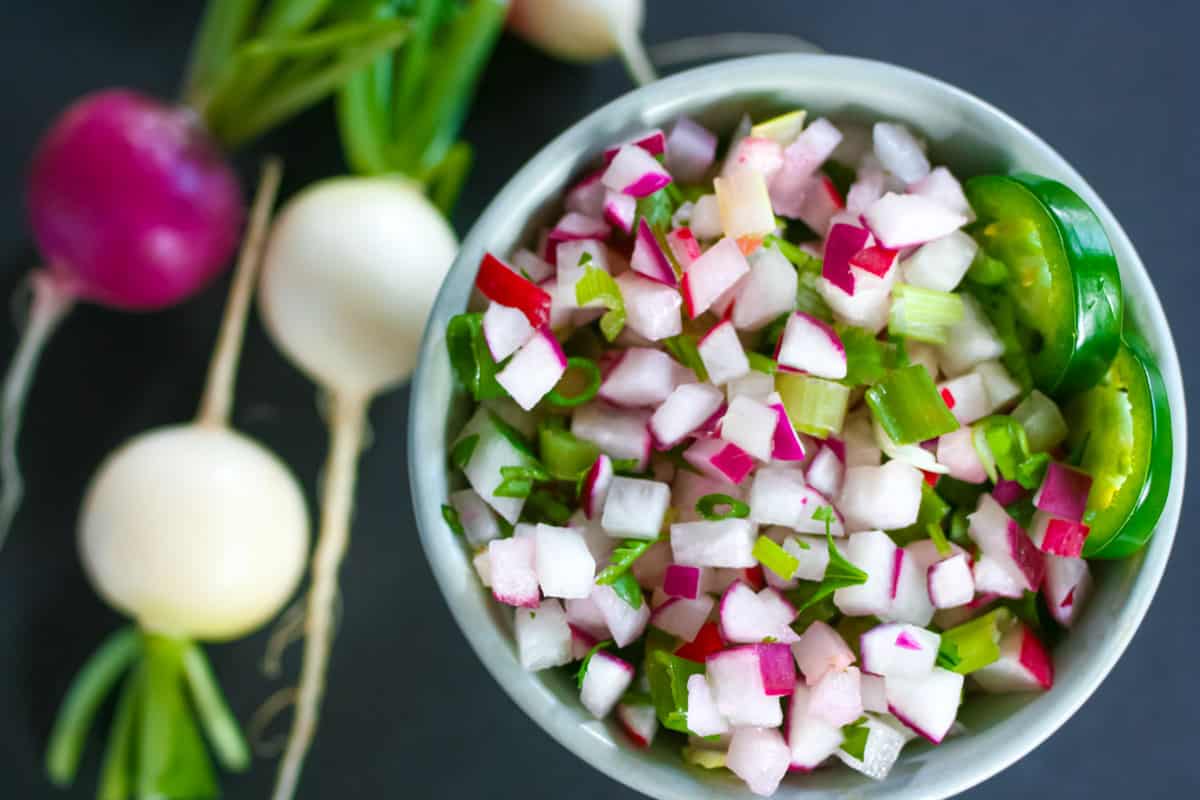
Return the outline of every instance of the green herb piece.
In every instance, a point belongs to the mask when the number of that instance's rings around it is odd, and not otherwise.
[[[476,401],[509,396],[496,379],[499,367],[492,357],[482,332],[482,313],[464,313],[451,318],[447,326],[446,343],[453,371],[460,384],[471,393]]]
[[[579,438],[567,430],[545,424],[538,427],[540,460],[551,477],[558,480],[577,480],[588,471],[600,455],[600,449],[593,443]]]
[[[1001,607],[961,625],[942,632],[937,662],[940,667],[962,674],[969,674],[996,661],[1000,656],[999,644],[1003,634],[1013,622],[1013,614],[1006,608]]]
[[[471,434],[460,439],[454,444],[451,450],[450,457],[451,463],[460,470],[465,470],[479,442],[480,438],[479,434]]]
[[[776,388],[780,395],[789,419],[798,431],[820,438],[825,438],[841,431],[850,399],[850,388],[842,384],[805,374],[788,372],[776,374]]]
[[[774,375],[777,371],[778,365],[774,359],[759,353],[749,351],[746,355],[751,369],[760,372],[770,375]]]
[[[872,385],[885,377],[888,370],[888,361],[891,355],[890,348],[862,327],[840,324],[835,325],[835,330],[842,342],[846,354],[847,364],[847,375],[839,382],[850,387],[865,385]]]
[[[573,510],[553,491],[547,488],[536,488],[529,495],[522,512],[522,520],[527,522],[536,523],[540,522],[557,526],[565,525],[569,520]]]
[[[626,572],[618,576],[611,584],[613,590],[627,605],[636,610],[641,608],[644,601],[643,593],[639,584],[631,573]]]
[[[611,640],[600,641],[590,649],[582,660],[576,675],[577,688],[581,689],[591,660],[596,653],[613,645],[615,643]]]
[[[706,666],[677,656],[660,649],[647,653],[646,673],[650,684],[650,690],[658,718],[661,724],[668,729],[688,734],[687,723],[688,695],[687,688],[687,681],[690,676],[704,673]]]
[[[444,503],[441,507],[442,517],[452,532],[453,533],[460,536],[465,536],[465,530],[460,518],[458,511],[452,506]]]
[[[972,441],[989,478],[995,483],[1000,477],[1016,481],[1024,488],[1032,490],[1039,486],[1049,462],[1049,456],[1045,453],[1032,453],[1023,426],[1014,417],[1006,415],[993,415],[977,422],[972,427]]]
[[[670,354],[680,363],[693,371],[700,382],[707,382],[709,378],[698,350],[697,338],[689,334],[684,333],[661,340],[661,342]]]
[[[624,326],[626,317],[624,301],[618,285],[610,274],[596,267],[587,267],[582,278],[577,281],[575,291],[577,304],[582,308],[595,301],[608,310],[600,319],[600,328],[606,339],[611,342],[618,336]]]
[[[632,474],[637,474],[639,471],[639,459],[633,458],[625,459],[611,459],[611,463],[614,473],[627,475]]]
[[[750,510],[748,505],[726,494],[715,493],[702,496],[696,503],[695,508],[696,512],[706,520],[713,521],[734,518],[745,518],[749,516]],[[718,510],[719,505],[724,510]]]
[[[971,547],[973,543],[969,535],[969,525],[968,516],[970,512],[968,509],[963,508],[954,510],[951,516],[949,530],[949,537],[950,541],[963,547],[967,548]]]
[[[539,464],[517,466],[505,466],[500,469],[502,480],[492,494],[497,497],[520,498],[526,498],[530,496],[535,483],[552,480],[550,474]]]
[[[801,612],[833,594],[838,589],[850,586],[865,584],[869,576],[843,557],[836,548],[831,532],[831,525],[833,518],[833,509],[827,505],[815,510],[812,519],[825,522],[829,561],[822,579],[813,593],[797,610]]]
[[[610,558],[609,565],[599,573],[595,580],[597,585],[611,585],[622,575],[627,573],[635,561],[643,555],[655,542],[651,540],[642,540],[626,539],[613,552]]]
[[[889,333],[909,339],[940,345],[946,343],[949,328],[964,318],[964,305],[961,295],[899,283],[892,290],[893,301],[890,310],[888,327]]]
[[[575,407],[591,401],[597,394],[602,381],[601,370],[595,362],[587,358],[576,356],[568,357],[567,368],[564,377],[572,371],[583,372],[587,377],[587,382],[584,388],[574,395],[565,396],[559,392],[557,386],[547,394],[547,401],[556,406],[567,408]],[[602,328],[608,314],[600,320]]]
[[[923,481],[921,488],[921,499],[917,519],[912,525],[889,533],[898,546],[904,546],[910,543],[927,537],[930,527],[936,527],[940,530],[942,523],[951,510],[950,505],[928,483]]]
[[[790,580],[799,566],[799,561],[778,544],[764,535],[757,538],[752,553],[755,559],[766,568],[784,580]]]
[[[947,557],[951,555],[953,551],[940,524],[932,524],[928,526],[929,538],[933,541],[938,554],[943,557]]]
[[[866,747],[870,732],[867,719],[864,715],[854,722],[841,728],[843,737],[841,748],[847,754],[860,761],[864,760]]]
[[[652,194],[641,198],[637,200],[635,217],[632,229],[636,231],[640,220],[645,219],[652,230],[665,232],[671,229],[671,221],[676,209],[669,192],[664,189],[660,189]]]
[[[959,425],[936,388],[924,365],[916,364],[895,370],[866,391],[866,401],[876,419],[891,439],[899,445],[915,444],[957,430]]]

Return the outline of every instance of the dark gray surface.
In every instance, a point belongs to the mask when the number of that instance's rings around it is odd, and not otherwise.
[[[647,40],[730,29],[797,32],[831,51],[878,58],[922,70],[988,99],[1042,135],[1085,175],[1122,221],[1149,268],[1172,321],[1188,379],[1197,363],[1190,348],[1200,328],[1193,310],[1197,250],[1195,188],[1200,182],[1193,39],[1200,15],[1191,3],[1027,2],[1004,3],[651,0]],[[439,797],[608,798],[635,796],[568,754],[523,716],[484,671],[447,614],[417,544],[407,496],[404,435],[407,393],[382,397],[373,407],[374,447],[362,458],[357,520],[342,582],[345,608],[322,725],[302,786],[301,797]],[[78,786],[70,795],[52,792],[42,777],[39,760],[53,712],[73,672],[119,619],[98,602],[81,574],[74,548],[74,521],[82,490],[102,455],[139,430],[192,416],[226,288],[224,282],[182,309],[147,317],[80,308],[52,342],[31,399],[22,452],[30,483],[27,505],[0,560],[0,798],[91,797],[99,753],[94,738]],[[1059,798],[1195,796],[1200,784],[1193,757],[1200,706],[1191,667],[1200,651],[1195,639],[1200,550],[1190,533],[1196,497],[1189,497],[1173,558],[1156,602],[1126,656],[1090,702],[1053,738],[1014,767],[970,793],[972,798],[1009,798],[1040,792]],[[9,297],[26,267],[34,263],[19,201],[25,161],[40,131],[61,105],[89,89],[121,83],[169,96],[176,85],[198,2],[49,0],[7,5],[0,58],[6,96],[1,115],[0,185],[7,187],[0,213],[0,301]],[[588,69],[552,63],[515,41],[501,44],[466,131],[482,155],[455,218],[460,233],[520,163],[566,125],[629,87],[614,63]],[[279,358],[253,321],[239,379],[235,423],[289,460],[311,493],[326,446],[312,387]],[[288,159],[288,187],[341,169],[327,109],[318,109],[270,144]],[[244,720],[277,685],[257,674],[265,636],[209,649],[235,711]],[[258,761],[250,774],[224,779],[229,798],[264,798],[273,778],[273,761]],[[13,325],[3,325],[5,363],[14,344]]]

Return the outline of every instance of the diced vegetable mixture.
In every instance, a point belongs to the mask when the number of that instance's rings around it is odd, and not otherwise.
[[[476,308],[453,319],[446,336],[452,364],[477,410],[451,443],[451,467],[467,480],[443,508],[446,522],[472,548],[479,577],[499,602],[514,607],[516,650],[528,670],[563,668],[575,673],[583,707],[597,718],[615,717],[635,747],[671,735],[688,763],[735,772],[756,794],[771,795],[789,770],[806,772],[836,760],[875,779],[885,778],[907,741],[919,737],[935,744],[954,733],[959,708],[974,692],[1043,692],[1054,684],[1051,648],[1085,609],[1092,583],[1086,558],[1126,557],[1148,541],[1165,500],[1170,468],[1170,419],[1161,377],[1139,336],[1124,325],[1119,273],[1102,226],[1080,197],[1058,182],[1025,173],[960,178],[930,161],[923,142],[898,123],[840,124],[794,112],[737,127],[719,158],[719,136],[688,118],[612,147],[566,194],[560,220],[527,249],[485,257],[478,272]]]

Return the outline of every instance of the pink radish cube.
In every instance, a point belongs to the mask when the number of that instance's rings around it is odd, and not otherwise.
[[[840,494],[843,483],[845,467],[832,448],[828,446],[822,446],[816,453],[809,465],[805,474],[806,481],[814,489],[826,497],[836,497]]]
[[[1057,462],[1051,462],[1048,466],[1045,477],[1034,498],[1034,505],[1042,512],[1069,521],[1080,522],[1083,518],[1092,484],[1092,478],[1085,473]],[[1060,555],[1074,555],[1061,552]]]
[[[967,221],[965,215],[953,212],[921,195],[900,195],[889,192],[869,207],[864,214],[867,225],[878,241],[888,248],[897,249],[925,243],[947,235],[963,226]]]
[[[547,597],[566,598],[586,598],[590,595],[596,570],[596,564],[580,532],[574,529],[538,524],[535,533],[535,567],[543,595]]]
[[[940,635],[914,625],[889,623],[876,626],[862,634],[860,641],[860,651],[862,655],[862,667],[865,671],[888,678],[897,677],[918,677],[929,673],[935,663],[940,642]]]
[[[892,607],[892,597],[893,573],[898,549],[889,536],[881,531],[864,531],[850,536],[845,548],[846,559],[866,573],[869,579],[863,584],[841,588],[834,592],[834,603],[841,612],[850,616],[886,616]]]
[[[863,707],[865,712],[882,713],[889,713],[885,684],[885,677],[864,672],[861,676],[861,691]]]
[[[685,272],[681,283],[685,309],[689,317],[693,319],[708,310],[720,295],[733,287],[750,269],[748,262],[733,238],[725,237],[707,250]]]
[[[492,302],[484,313],[482,327],[485,339],[492,358],[498,363],[502,361],[522,347],[534,334],[534,330],[521,310]]]
[[[936,563],[950,557],[942,553],[931,539],[922,539],[906,545],[905,549],[912,558],[921,572],[925,573]],[[955,543],[949,541],[950,556],[968,552]]]
[[[754,644],[758,652],[764,690],[770,696],[783,696],[791,693],[796,681],[796,667],[788,645],[783,643]]]
[[[791,751],[778,730],[765,727],[739,727],[734,729],[729,748],[726,755],[726,767],[744,781],[752,793],[761,796],[770,796],[774,794],[787,771],[791,760]]]
[[[929,596],[935,608],[941,609],[958,607],[969,603],[974,596],[975,586],[970,564],[966,555],[961,553],[937,562],[928,568],[927,577]]]
[[[607,626],[604,615],[591,596],[587,598],[577,599],[568,599],[565,604],[566,615],[568,623],[574,628],[584,632],[596,641],[611,638]]]
[[[1045,511],[1039,510],[1034,514],[1028,535],[1036,547],[1045,553],[1057,556],[1075,558],[1082,554],[1084,542],[1090,529],[1083,523],[1057,517]]]
[[[682,298],[677,290],[632,272],[626,272],[617,277],[616,281],[621,292],[625,307],[627,329],[631,330],[650,341],[656,341],[679,334],[682,330],[681,310]]]
[[[972,674],[972,678],[985,690],[992,693],[1007,693],[1046,690],[1053,685],[1054,672],[1051,658],[1044,646],[1027,625],[1021,622],[1008,631],[1000,641],[1000,656],[998,660]]]
[[[775,434],[778,423],[778,414],[774,409],[750,398],[744,396],[735,398],[730,404],[721,422],[720,435],[723,440],[735,445],[761,461],[770,461]]]
[[[966,426],[989,415],[993,409],[982,377],[975,371],[945,382],[938,386],[939,393],[954,417],[961,425]]]
[[[853,666],[842,670],[828,670],[818,682],[811,687],[808,710],[810,714],[838,727],[850,724],[861,716],[863,712],[861,693],[861,675],[859,669]]]
[[[449,494],[449,503],[457,512],[468,542],[472,545],[478,547],[500,537],[500,528],[495,516],[485,501],[471,488]]]
[[[635,671],[631,664],[604,650],[599,650],[590,658],[582,683],[580,697],[582,705],[598,719],[602,719],[609,714],[633,681]]]
[[[734,327],[740,330],[753,331],[761,329],[774,319],[794,308],[798,282],[797,271],[775,246],[764,246],[755,251],[749,258],[751,270],[748,276],[740,282],[731,318]]]
[[[579,661],[586,657],[598,640],[587,632],[569,623],[571,634],[571,651],[572,661]]]
[[[572,634],[561,605],[558,600],[548,599],[535,608],[520,608],[516,611],[514,628],[519,660],[522,666],[530,672],[568,664],[572,658],[571,650]]]
[[[668,596],[694,600],[699,596],[703,569],[699,567],[676,564],[669,564],[664,574],[663,589]]]
[[[571,430],[577,437],[594,443],[606,454],[615,459],[634,459],[638,461],[637,468],[642,470],[648,461],[651,449],[651,437],[647,425],[651,413],[643,410],[624,410],[612,408],[601,403],[593,403],[577,408],[572,418]]]
[[[691,566],[745,568],[755,566],[757,562],[753,555],[756,526],[747,519],[730,518],[724,520],[677,523],[672,525],[670,531],[670,541],[675,563]]]
[[[608,222],[617,227],[627,235],[632,234],[636,214],[637,198],[618,192],[606,190],[604,197],[601,216]]]
[[[698,598],[690,600],[676,597],[668,599],[652,613],[650,624],[685,641],[690,641],[694,639],[703,625],[707,620],[715,604],[714,600],[710,595],[702,594]]]
[[[697,123],[685,117],[681,117],[676,122],[666,140],[665,164],[673,176],[686,183],[695,183],[701,181],[715,160],[718,139],[716,135]]]
[[[593,589],[591,597],[605,619],[605,624],[618,648],[627,646],[642,636],[649,621],[651,612],[648,604],[643,602],[639,609],[633,608],[616,594],[609,585],[598,586]]]
[[[784,367],[829,379],[840,380],[847,375],[846,353],[840,338],[829,324],[804,312],[798,311],[792,314],[785,327],[776,355],[779,364]]]
[[[917,520],[924,477],[919,470],[902,461],[894,460],[877,467],[851,467],[846,470],[843,487],[837,506],[840,511],[860,529],[877,528],[883,530],[896,530],[909,526]]]
[[[905,282],[915,286],[946,292],[952,291],[958,287],[978,252],[978,245],[972,237],[960,231],[956,231],[923,245],[901,264]]]
[[[748,359],[732,322],[724,321],[713,327],[698,343],[698,351],[711,383],[718,386],[743,376],[750,371]]]
[[[964,676],[936,666],[930,673],[913,677],[888,677],[885,682],[889,708],[894,716],[920,736],[935,744],[940,744],[954,723],[961,700]]]
[[[828,671],[843,671],[855,662],[854,653],[837,632],[827,624],[818,620],[810,624],[798,642],[791,645],[792,653],[809,687],[813,686],[821,680]]]
[[[626,407],[656,406],[664,402],[674,389],[673,372],[673,361],[666,352],[651,348],[634,347],[623,351],[618,361],[605,375],[599,391],[599,396],[615,405]]]
[[[602,528],[612,537],[651,540],[658,538],[670,499],[670,486],[661,482],[617,476],[613,478],[605,501],[601,524]]]
[[[833,754],[842,743],[843,736],[839,727],[831,725],[822,718],[812,715],[809,710],[811,690],[803,684],[797,683],[794,688],[790,701],[787,723],[787,740],[790,751],[790,769],[806,772],[814,770]]]
[[[601,454],[589,469],[582,486],[581,501],[583,511],[588,518],[595,519],[601,514],[610,487],[615,475],[611,460],[606,454]]]
[[[883,617],[887,621],[905,622],[920,626],[928,625],[935,611],[928,593],[926,573],[903,548],[898,548],[894,555],[891,590],[892,605]]]
[[[1092,581],[1086,561],[1079,558],[1066,558],[1054,556],[1047,556],[1047,568],[1044,586],[1044,598],[1052,616],[1064,627],[1071,627],[1080,610],[1086,603],[1092,588]]]
[[[969,483],[977,484],[982,483],[987,479],[986,472],[973,443],[971,429],[964,426],[950,433],[945,434],[938,438],[936,457],[938,462],[947,468],[951,477]]]
[[[532,252],[526,249],[519,249],[512,255],[512,264],[532,282],[539,284],[554,276],[555,270],[551,265]]]
[[[507,539],[497,539],[489,543],[488,549],[493,596],[501,603],[526,608],[537,608],[539,604],[538,578],[535,566],[535,543],[532,537],[514,537]]]
[[[674,269],[645,218],[639,220],[633,253],[630,262],[632,270],[648,278],[674,288],[678,282]]]
[[[754,457],[735,444],[716,439],[699,439],[682,454],[685,460],[706,475],[736,486],[742,482],[753,469],[755,465]]]
[[[658,722],[655,707],[646,705],[633,705],[621,703],[617,706],[616,717],[622,729],[638,749],[646,749],[651,745],[658,728]]]
[[[688,699],[687,712],[687,727],[695,736],[706,737],[725,734],[730,730],[728,723],[718,710],[712,691],[705,676],[700,674],[690,675],[687,682]]]
[[[1020,527],[989,494],[984,494],[980,498],[977,510],[968,517],[968,535],[977,543],[984,554],[1009,573],[1025,590],[1036,591],[1041,583],[1045,567],[1043,555]]]
[[[615,191],[639,198],[647,196],[661,189],[671,182],[671,176],[654,157],[637,145],[630,144],[621,146],[601,178],[605,186]]]
[[[744,646],[720,651],[709,656],[706,661],[707,676],[714,695],[719,713],[733,726],[750,725],[754,726],[777,727],[782,723],[782,713],[778,698],[767,694],[763,679],[760,656],[756,646]]]
[[[773,393],[767,406],[776,412],[776,424],[773,436],[771,458],[776,461],[799,462],[804,462],[808,455],[801,436],[796,430],[787,414],[786,408],[778,396]]]

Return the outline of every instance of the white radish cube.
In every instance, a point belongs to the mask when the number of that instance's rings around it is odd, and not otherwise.
[[[714,598],[707,594],[701,594],[696,599],[670,598],[656,608],[652,615],[650,624],[657,628],[673,635],[684,641],[692,641],[708,618],[715,604]]]
[[[842,322],[864,328],[873,333],[878,333],[886,326],[891,305],[891,287],[890,282],[878,285],[863,279],[860,271],[856,278],[857,282],[854,294],[849,294],[823,277],[817,283],[818,292],[832,310],[836,319]],[[895,274],[894,269],[888,274]]]
[[[806,482],[814,489],[826,497],[836,497],[840,494],[843,484],[845,468],[841,460],[830,446],[822,446],[817,451],[808,466],[805,474]]]
[[[777,727],[783,722],[779,698],[766,694],[757,647],[745,646],[721,651],[710,656],[706,663],[707,676],[714,695],[719,713],[733,726],[754,726]]]
[[[964,554],[968,552],[954,542],[948,542],[950,552],[944,555],[938,548],[937,544],[931,539],[921,539],[906,545],[905,549],[922,573],[926,573],[932,565],[952,555]]]
[[[861,760],[840,749],[836,751],[835,756],[850,768],[878,781],[887,777],[899,756],[902,749],[911,736],[906,730],[901,730],[884,720],[868,715],[867,724],[869,731],[863,756]]]
[[[1045,558],[1047,563],[1045,581],[1043,587],[1046,604],[1055,620],[1065,627],[1071,627],[1081,609],[1086,603],[1092,588],[1092,581],[1086,561],[1080,558],[1067,558],[1049,555]]]
[[[1052,687],[1054,676],[1053,664],[1049,654],[1028,626],[1022,622],[1010,629],[1002,638],[1000,644],[1000,656],[998,660],[972,673],[972,678],[985,690],[992,693],[1008,693],[1046,690]]]
[[[528,456],[503,435],[492,420],[489,410],[481,407],[464,428],[458,442],[473,436],[479,436],[463,471],[472,489],[503,518],[510,523],[516,523],[525,503],[525,498],[496,497],[494,493],[503,480],[501,468],[507,466],[520,466],[529,463]]]
[[[965,215],[956,213],[920,195],[901,195],[889,192],[869,207],[863,215],[869,228],[881,245],[892,249],[896,249],[925,243],[945,236],[963,226],[967,221]]]
[[[1010,574],[1025,590],[1036,591],[1040,586],[1044,575],[1045,565],[1044,556],[1015,520],[1011,518],[990,494],[983,494],[980,498],[977,510],[968,516],[968,535],[978,544],[984,555]],[[977,574],[976,583],[980,582]]]
[[[966,426],[989,415],[992,411],[992,403],[981,375],[976,372],[972,372],[942,383],[938,387],[939,393],[954,417],[961,425]]]
[[[1014,599],[1022,597],[1025,590],[1023,582],[1012,570],[1002,563],[985,554],[975,561],[972,567],[972,574],[976,592],[980,594],[990,594]]]
[[[689,522],[672,524],[670,530],[670,541],[675,563],[693,566],[743,568],[754,567],[757,562],[753,555],[756,526],[748,519],[730,518],[722,520]]]
[[[861,692],[864,711],[878,713],[889,713],[886,695],[885,681],[884,677],[864,672],[861,677]]]
[[[728,238],[735,239],[742,237],[762,237],[773,232],[776,225],[767,183],[761,171],[748,168],[737,168],[724,177],[716,177],[713,182],[723,231]]]
[[[773,795],[787,772],[791,761],[791,752],[781,733],[771,727],[739,727],[734,729],[726,759],[726,767],[744,781],[753,794],[766,797]]]
[[[765,614],[774,622],[781,626],[790,626],[797,616],[797,610],[782,592],[769,586],[757,592]],[[800,636],[795,636],[794,640],[798,640]]]
[[[676,387],[650,418],[650,428],[660,446],[671,447],[699,428],[717,412],[725,398],[720,390],[710,384],[690,383]]]
[[[808,686],[812,686],[819,682],[828,671],[843,671],[855,662],[855,656],[851,649],[834,629],[824,622],[818,620],[811,623],[797,642],[792,645],[792,653]]]
[[[491,582],[490,557],[488,551],[486,549],[478,551],[473,557],[472,562],[474,567],[482,585],[486,588],[491,588]]]
[[[652,540],[658,537],[670,500],[670,488],[667,484],[655,481],[616,476],[611,483],[605,502],[601,525],[608,534],[615,538],[631,538]]]
[[[772,408],[747,397],[738,397],[731,402],[721,422],[720,435],[723,440],[734,444],[761,461],[770,461],[773,442],[779,419],[778,413]]]
[[[809,713],[810,689],[799,682],[794,688],[789,707],[787,731],[787,740],[790,750],[790,760],[792,769],[803,771],[811,771],[819,766],[839,748],[843,739],[841,729]]]
[[[934,168],[926,177],[909,187],[909,192],[928,198],[951,211],[965,216],[969,222],[975,221],[975,215],[966,198],[960,183],[950,170],[943,166]]]
[[[797,536],[784,539],[783,548],[798,561],[798,567],[792,576],[797,579],[812,581],[820,581],[823,577],[829,562],[829,555],[827,543],[824,539],[813,536]]]
[[[751,370],[740,377],[729,381],[726,385],[726,392],[727,400],[731,403],[737,396],[746,396],[765,403],[770,395],[774,392],[774,376],[755,370]]]
[[[884,621],[893,621],[909,623],[919,626],[928,625],[932,618],[934,611],[928,592],[926,573],[904,549],[899,549],[895,552],[892,574],[892,605],[883,617]]]
[[[498,364],[525,344],[534,334],[534,330],[521,310],[492,302],[484,314],[482,324],[483,331],[491,356]]]
[[[577,309],[581,307],[577,300],[577,283],[584,276],[588,269],[598,269],[607,273],[611,271],[608,259],[608,252],[604,243],[593,239],[580,239],[557,244],[556,253],[557,271],[555,281],[556,294],[554,299],[556,303],[567,309]],[[591,301],[590,307],[602,307],[599,301]]]
[[[495,516],[485,501],[473,489],[466,489],[449,494],[448,499],[450,504],[457,512],[468,542],[472,545],[478,547],[500,537],[500,528]]]
[[[568,623],[573,627],[585,632],[592,638],[599,641],[610,637],[605,618],[599,607],[591,596],[580,599],[568,599],[565,604],[565,609]]]
[[[511,258],[511,264],[521,273],[531,281],[539,284],[555,275],[555,268],[528,249],[523,248],[514,252]]]
[[[544,330],[534,335],[511,359],[505,367],[496,374],[496,380],[524,410],[529,411],[548,393],[554,388],[566,370],[566,358],[552,333]]]
[[[689,317],[693,319],[708,310],[719,297],[734,286],[750,270],[748,262],[734,239],[725,237],[707,250],[687,268],[682,279],[682,290],[685,307]]]
[[[535,565],[535,543],[532,537],[514,537],[507,539],[497,539],[489,543],[488,550],[493,594],[499,602],[519,607],[536,608],[539,602],[538,580]]]
[[[608,585],[596,585],[590,597],[599,609],[604,618],[605,624],[618,648],[624,647],[639,639],[644,632],[651,614],[648,603],[643,601],[639,608],[635,609],[624,600]]]
[[[939,609],[959,607],[968,603],[973,599],[975,591],[974,579],[967,556],[961,553],[937,562],[928,568],[927,578],[929,595],[934,607]]]
[[[940,370],[938,359],[938,350],[934,345],[922,342],[906,341],[905,345],[908,358],[910,363],[923,365],[933,380],[937,380]]]
[[[939,349],[939,363],[946,374],[953,377],[968,372],[978,364],[1000,358],[1004,353],[1004,347],[995,329],[976,300],[968,295],[963,295],[964,318],[949,328],[946,343]]]
[[[597,564],[589,551],[581,531],[538,523],[534,537],[536,545],[535,562],[539,582],[544,596],[562,598],[586,598],[590,595]]]
[[[572,657],[571,646],[572,636],[563,610],[558,600],[548,599],[535,608],[519,608],[516,612],[514,629],[520,664],[527,670],[536,671],[570,663]]]
[[[889,707],[894,716],[922,737],[938,745],[944,738],[954,723],[961,700],[964,676],[936,666],[930,673],[915,677],[888,677],[885,682]]]
[[[837,507],[859,529],[899,530],[916,522],[920,504],[923,475],[919,470],[901,461],[894,460],[877,467],[864,466],[847,468],[844,483]]]
[[[656,341],[679,334],[682,329],[681,311],[682,299],[677,289],[629,271],[615,278],[624,300],[626,315],[626,326],[650,341]]]
[[[847,376],[847,359],[845,350],[840,338],[830,325],[821,320],[806,313],[797,311],[790,316],[785,326],[776,356],[780,365],[823,378],[839,380]]]
[[[873,151],[876,157],[883,166],[905,184],[913,184],[925,178],[930,172],[930,164],[919,142],[905,126],[893,123],[879,122],[873,126],[872,135]]]
[[[788,622],[772,616],[768,607],[763,601],[751,588],[741,581],[734,581],[722,595],[719,610],[720,631],[723,639],[729,642],[750,644],[760,642],[767,638],[780,639]]]
[[[740,283],[731,318],[734,327],[739,330],[754,331],[760,329],[779,316],[790,311],[795,307],[798,282],[797,271],[775,246],[764,246],[755,251],[749,259],[751,273]]]
[[[745,500],[744,492],[741,487],[733,486],[722,480],[681,468],[676,474],[672,487],[672,506],[676,509],[678,523],[699,521],[703,519],[696,511],[697,502],[707,494],[724,494],[739,500]]]
[[[690,228],[696,238],[705,240],[719,238],[722,234],[722,227],[719,203],[715,194],[709,194],[699,197],[695,202],[690,221]]]
[[[829,670],[811,689],[808,709],[810,714],[832,725],[839,727],[852,723],[862,715],[863,711],[861,696],[861,674],[858,668],[852,666],[842,670]]]
[[[700,674],[690,675],[687,682],[688,699],[687,714],[687,726],[690,732],[701,737],[706,737],[728,733],[730,729],[728,723],[718,710],[712,691],[705,676]]]
[[[675,387],[673,366],[674,362],[666,352],[652,348],[634,347],[623,351],[618,361],[605,375],[599,391],[599,396],[618,406],[631,407],[656,406],[666,400]]]
[[[992,413],[998,412],[1021,397],[1023,389],[1011,376],[1005,367],[999,361],[987,361],[976,366],[974,371],[982,377],[990,403]]]
[[[670,176],[662,165],[645,150],[635,144],[622,145],[601,178],[604,185],[612,190],[636,197],[646,196],[660,189],[671,181]]]
[[[750,519],[764,525],[780,525],[795,529],[799,525],[806,512],[809,519],[815,510],[800,503],[801,493],[806,489],[803,473],[797,469],[785,467],[763,467],[755,472],[749,493]]]
[[[616,716],[622,729],[637,748],[646,749],[651,745],[658,728],[658,721],[655,707],[648,705],[634,705],[622,703],[617,705]]]
[[[905,282],[915,286],[950,293],[959,285],[978,252],[978,245],[972,237],[960,231],[956,231],[923,245],[901,264]]]
[[[698,343],[698,351],[711,383],[718,386],[743,376],[750,372],[749,362],[733,324],[728,320],[713,327]]]
[[[889,678],[896,677],[918,677],[928,674],[934,666],[940,643],[939,635],[916,625],[889,623],[877,626],[862,634],[860,641],[863,669],[871,673]]]
[[[956,430],[938,437],[936,460],[948,469],[948,474],[955,479],[974,484],[983,483],[986,479],[986,472],[973,443],[972,430],[968,427],[961,427]]]
[[[633,681],[635,671],[631,664],[604,650],[599,650],[592,655],[583,678],[580,695],[582,705],[598,719],[602,719],[609,714]]]
[[[649,459],[651,440],[647,425],[650,415],[648,411],[612,409],[598,402],[579,407],[573,414],[571,429],[575,436],[595,444],[606,454],[614,459],[634,459],[638,461],[638,469],[644,468]]]
[[[892,576],[898,548],[887,534],[877,530],[857,533],[850,536],[845,547],[845,558],[868,575],[868,580],[863,584],[840,588],[834,592],[834,605],[844,614],[851,616],[885,616],[892,608]]]

